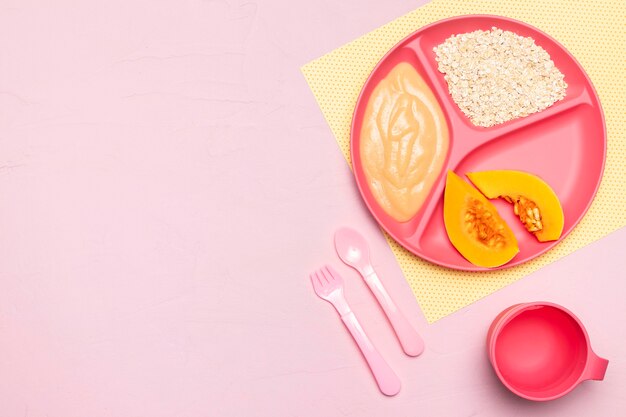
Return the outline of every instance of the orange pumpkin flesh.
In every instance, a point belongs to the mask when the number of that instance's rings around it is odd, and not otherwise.
[[[500,216],[494,206],[477,190],[450,170],[447,177],[444,199],[444,220],[447,233],[450,240],[459,253],[474,265],[484,267],[498,267],[510,261],[519,251],[517,241],[512,231]]]

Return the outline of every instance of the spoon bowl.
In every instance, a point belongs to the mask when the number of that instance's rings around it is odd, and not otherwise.
[[[369,247],[363,236],[353,229],[343,227],[337,230],[334,237],[336,252],[343,262],[359,271],[364,271],[370,264]]]

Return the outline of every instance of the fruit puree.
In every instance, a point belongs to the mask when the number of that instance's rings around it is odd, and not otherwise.
[[[363,120],[360,138],[360,155],[368,185],[377,202],[389,216],[400,222],[408,221],[419,211],[444,165],[449,145],[448,127],[442,111],[433,93],[412,65],[405,61],[395,66],[386,77],[379,82],[370,96]]]

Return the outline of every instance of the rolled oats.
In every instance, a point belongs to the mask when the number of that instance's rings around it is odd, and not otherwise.
[[[452,36],[443,43],[434,48],[439,71],[443,73],[451,96],[464,114],[477,126],[489,127],[543,110],[564,98],[567,86],[564,76],[554,64],[548,53],[531,38],[522,36],[494,27],[486,31],[481,30]]]

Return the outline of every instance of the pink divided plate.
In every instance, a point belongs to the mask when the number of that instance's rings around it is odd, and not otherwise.
[[[382,58],[367,80],[358,99],[353,117],[351,133],[351,154],[354,172],[359,190],[368,208],[378,222],[397,242],[416,255],[436,264],[455,269],[473,271],[488,270],[472,264],[461,256],[448,240],[443,220],[443,194],[447,170],[452,170],[463,177],[468,172],[501,169],[521,170],[537,175],[551,185],[562,203],[565,221],[562,239],[569,234],[588,209],[597,191],[603,172],[606,150],[606,130],[600,102],[590,80],[580,65],[566,49],[550,36],[525,23],[504,17],[484,15],[470,15],[450,18],[425,26],[399,43]],[[360,157],[360,134],[363,118],[370,95],[378,83],[400,62],[410,63],[424,79],[437,98],[447,120],[450,133],[450,147],[444,167],[420,211],[408,222],[399,222],[390,217],[377,203],[368,186]],[[443,74],[438,71],[433,48],[454,34],[490,29],[494,26],[533,38],[536,44],[545,49],[563,74],[568,85],[565,98],[543,111],[489,128],[474,126],[451,99]],[[556,245],[559,241],[542,243],[526,231],[508,203],[498,199],[492,201],[517,237],[520,251],[504,268],[515,266],[534,258]]]

